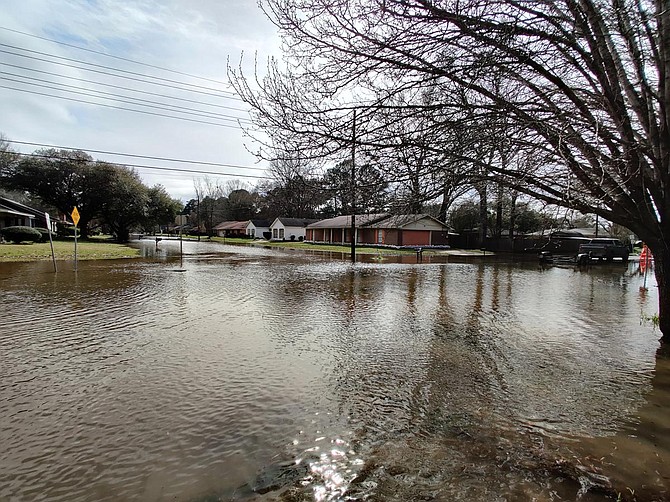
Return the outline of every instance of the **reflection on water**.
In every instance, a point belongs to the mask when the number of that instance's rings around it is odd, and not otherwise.
[[[666,360],[654,358],[659,334],[639,318],[657,311],[655,291],[641,296],[635,265],[542,269],[534,263],[372,263],[356,264],[295,252],[184,242],[184,261],[180,265],[178,241],[144,244],[146,260],[80,263],[77,275],[64,267],[55,275],[47,264],[0,264],[0,294],[5,314],[0,325],[0,500],[238,500],[307,494],[315,501],[373,498],[388,500],[450,499],[599,500],[630,487],[653,498],[670,487],[663,461],[670,460],[670,370]]]

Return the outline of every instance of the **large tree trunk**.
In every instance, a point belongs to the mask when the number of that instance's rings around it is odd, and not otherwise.
[[[654,270],[658,286],[659,318],[659,327],[662,334],[661,341],[667,344],[670,343],[670,250],[661,242],[656,245],[651,244],[650,249],[654,257]]]
[[[91,220],[90,218],[85,218],[81,217],[79,222],[78,229],[78,235],[83,239],[87,239],[89,236],[89,224]]]

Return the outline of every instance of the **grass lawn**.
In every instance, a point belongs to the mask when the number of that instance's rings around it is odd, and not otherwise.
[[[86,260],[132,258],[139,256],[139,250],[124,245],[98,240],[77,241],[77,252],[78,260]],[[50,243],[17,244],[0,244],[0,262],[17,262],[51,260],[51,252]],[[54,241],[54,250],[57,260],[74,260],[74,240],[70,241]]]
[[[230,238],[214,237],[210,240],[230,244],[244,244],[272,248],[320,251],[325,252],[329,252],[350,253],[350,244],[343,246],[337,245],[313,244],[296,241],[277,241],[253,240],[242,238]],[[388,255],[415,254],[414,250],[357,246],[356,251],[357,254]]]

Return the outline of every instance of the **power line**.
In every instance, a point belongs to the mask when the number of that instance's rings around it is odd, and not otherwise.
[[[62,96],[58,96],[50,94],[24,89],[19,89],[12,87],[0,85],[1,88],[37,95],[77,102],[99,106],[138,113],[187,121],[235,129],[240,129],[240,127],[231,125],[181,117],[148,111],[122,107],[100,103]]]
[[[30,37],[47,41],[69,47],[115,59],[140,65],[189,77],[224,85],[229,85],[228,83],[184,72],[147,63],[106,53],[104,52],[95,50],[40,36],[9,28],[0,26],[0,29]]]
[[[55,61],[28,55],[0,49],[0,53],[4,53],[37,61],[45,62],[47,63],[86,71],[110,76],[139,82],[152,85],[156,85],[164,87],[172,88],[184,91],[197,93],[203,95],[213,96],[218,98],[235,100],[239,101],[243,101],[240,97],[233,95],[227,96],[223,96],[219,94],[194,90],[181,87],[165,83],[154,82],[139,78],[123,75],[108,72]],[[216,91],[220,93],[225,91]]]
[[[236,93],[215,88],[202,86],[185,82],[141,73],[89,62],[72,58],[69,58],[53,54],[21,47],[9,44],[0,43],[0,46],[43,56],[45,56],[64,61],[92,66],[92,67],[115,71],[137,76],[146,77],[166,82],[174,83],[208,91],[212,91],[234,95]],[[16,55],[22,55],[6,51],[1,51]]]
[[[119,89],[132,92],[154,96],[181,101],[208,106],[213,106],[219,108],[235,111],[248,112],[248,109],[238,108],[199,101],[180,97],[176,97],[158,93],[136,89],[132,89],[127,87],[86,79],[66,75],[13,64],[5,62],[0,62],[0,65],[8,66],[10,67],[53,76],[69,80]]]
[[[67,92],[79,95],[115,101],[128,104],[185,114],[207,118],[230,121],[238,121],[247,123],[247,125],[252,125],[249,120],[240,117],[201,110],[197,110],[190,108],[131,97],[132,96],[123,96],[112,93],[90,89],[81,89],[71,85],[23,76],[0,71],[0,74],[8,74],[13,76],[17,76],[24,80],[20,80],[5,77],[3,80],[13,82],[49,89],[58,90],[62,92]],[[77,89],[76,91],[33,82],[30,81],[45,82],[58,86]],[[110,98],[96,94],[101,94],[113,96]]]
[[[234,177],[257,179],[273,179],[267,176],[261,176],[241,174],[216,172],[212,171],[194,170],[166,167],[150,166],[138,164],[131,164],[103,161],[99,161],[109,164],[121,167],[131,167],[141,169],[146,169],[170,172],[174,172],[194,174],[213,175],[219,176]],[[51,159],[59,160],[59,157],[51,155],[27,154],[19,153],[18,155],[21,157]]]
[[[36,146],[66,150],[90,152],[94,153],[152,160],[182,163],[220,167],[225,167],[241,169],[266,171],[266,168],[243,166],[230,164],[201,161],[188,160],[144,155],[123,153],[101,150],[90,149],[40,143],[5,139],[7,143],[26,145]]]

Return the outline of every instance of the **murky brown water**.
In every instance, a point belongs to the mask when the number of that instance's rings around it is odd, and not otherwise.
[[[145,245],[146,260],[80,263],[77,275],[65,263],[55,275],[48,264],[0,264],[0,481],[0,500],[88,501],[93,500],[398,500],[604,500],[635,496],[642,500],[670,500],[670,364],[656,355],[659,333],[639,318],[658,312],[653,278],[647,295],[641,295],[637,264],[593,267],[587,270],[539,267],[536,263],[392,263],[388,261],[356,264],[306,254],[184,242],[184,265],[165,253],[178,251],[178,242],[162,242],[155,258],[151,242]]]

